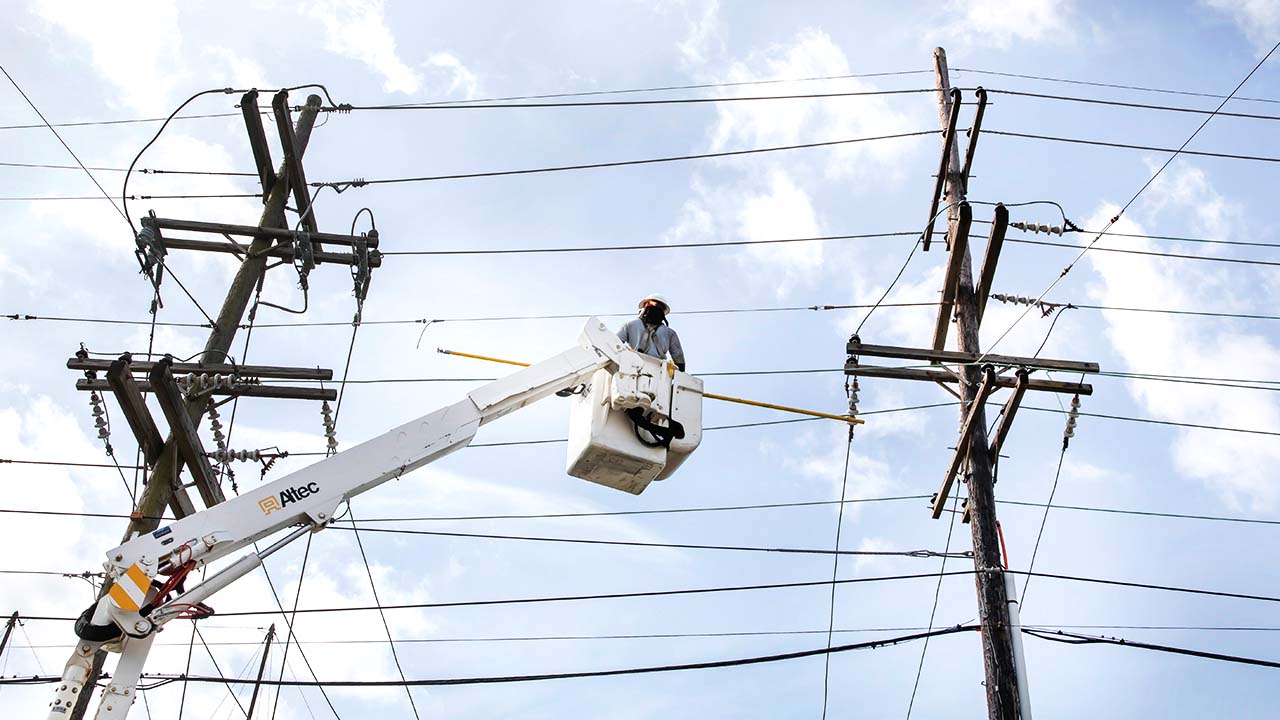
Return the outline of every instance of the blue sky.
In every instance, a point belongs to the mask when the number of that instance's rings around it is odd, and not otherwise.
[[[1213,109],[1217,100],[996,76],[991,71],[1226,94],[1280,37],[1280,3],[1239,0],[1174,3],[1025,2],[720,4],[713,1],[422,5],[372,2],[156,3],[146,8],[10,0],[3,65],[51,122],[164,116],[197,90],[324,83],[339,103],[384,104],[929,69],[933,46],[946,46],[957,85]],[[384,250],[463,250],[751,240],[920,230],[938,161],[934,136],[832,148],[590,171],[365,187],[321,195],[315,210],[322,229],[344,233],[361,206],[374,211]],[[860,311],[687,314],[681,311],[871,303],[882,294],[912,247],[910,237],[740,247],[570,254],[393,256],[374,274],[366,320],[561,314],[628,314],[644,293],[666,293],[693,372],[839,368]],[[315,133],[305,164],[311,181],[435,175],[680,155],[937,130],[935,99],[931,94],[641,107],[373,112],[331,115]],[[678,475],[636,498],[564,476],[563,444],[473,447],[352,502],[356,518],[592,512],[831,500],[840,497],[844,428],[820,421],[711,432]],[[830,557],[372,534],[362,536],[383,604],[821,581],[832,573]],[[1065,456],[1055,504],[1280,520],[1275,437],[1084,418]],[[413,692],[422,714],[438,717],[819,717],[824,661],[812,658],[742,668]],[[8,237],[0,246],[0,313],[146,320],[151,288],[138,274],[128,227],[105,200],[0,201]],[[1051,510],[1035,566],[1041,572],[1278,596],[1273,526]],[[1268,717],[1277,698],[1272,670],[1103,646],[1070,646],[1025,639],[1035,716]],[[388,612],[398,640],[567,635],[692,634],[826,629],[828,587],[648,599]],[[103,462],[86,401],[62,363],[83,343],[94,352],[146,351],[146,326],[6,320],[0,378],[0,458]],[[1280,375],[1280,342],[1270,322],[1076,309],[1063,311],[1043,355],[1098,362],[1107,371],[1272,380]],[[1271,603],[1034,579],[1022,620],[1044,626],[1124,625],[1090,632],[1274,660],[1273,632],[1139,629],[1135,626],[1279,626]],[[1057,201],[1080,227],[1099,229],[1165,161],[1167,154],[990,135],[980,139],[969,198],[985,202]],[[745,657],[821,647],[821,634],[566,641],[397,643],[408,678],[576,671]],[[1067,304],[1270,314],[1280,294],[1274,267],[1090,251],[1046,299]],[[1172,163],[1117,223],[1118,232],[1274,243],[1271,163],[1185,156]],[[414,523],[412,529],[700,544],[832,548],[837,513],[829,506],[715,513]],[[356,341],[350,378],[488,378],[503,368],[434,353],[440,347],[536,361],[574,343],[579,319],[363,326]],[[854,438],[847,495],[851,499],[934,493],[956,437],[955,407],[870,416]],[[1097,377],[1084,412],[1280,432],[1280,406],[1273,392]],[[992,94],[984,128],[1177,148],[1204,116]],[[0,526],[9,568],[83,572],[118,542],[122,520],[10,515]],[[905,717],[922,651],[919,643],[831,657],[831,716]],[[319,678],[388,679],[397,674],[376,613],[300,616],[294,627]],[[6,508],[127,513],[131,498],[113,469],[1,464]],[[929,623],[934,579],[841,586],[835,601],[837,643],[898,635]],[[461,397],[476,381],[350,385],[337,434],[346,447]],[[966,633],[930,642],[913,716],[978,716],[984,704],[979,639]],[[942,550],[950,529],[918,500],[853,504],[844,511],[842,550]],[[138,166],[248,172],[253,166],[239,117],[175,121]],[[1040,504],[1048,498],[1061,446],[1063,416],[1024,410],[1006,444],[997,497]],[[316,535],[300,594],[300,608],[369,604],[373,595],[349,532]],[[241,402],[232,447],[323,450],[319,407],[295,401]],[[846,405],[840,372],[707,378],[707,390],[838,412]],[[343,368],[350,326],[255,329],[247,361]],[[0,612],[74,616],[93,599],[88,584],[59,577],[9,575],[0,586]],[[29,621],[0,661],[0,675],[58,672],[73,636],[68,623]],[[994,290],[1036,297],[1077,253],[1072,249],[1006,244]],[[65,127],[62,137],[89,166],[124,167],[156,130],[155,124]],[[248,676],[270,616],[211,618],[201,630],[224,674]],[[663,93],[675,97],[930,88],[933,78],[920,74]],[[1278,140],[1273,121],[1215,117],[1189,149],[1268,156]],[[984,347],[1031,355],[1052,321],[992,302],[983,325]],[[563,438],[567,408],[554,398],[483,428],[476,443]],[[252,224],[260,211],[252,198],[133,201],[130,213]],[[81,171],[0,167],[0,197],[97,195]],[[211,314],[236,266],[226,258],[174,252],[169,265]],[[929,341],[935,310],[883,308],[862,329],[865,342],[921,346]],[[349,322],[355,307],[346,270],[323,265],[311,276],[309,321]],[[134,174],[129,191],[144,194],[252,193],[249,178]],[[47,129],[5,130],[4,162],[68,165],[71,159]],[[936,386],[864,380],[860,408],[879,411],[949,400]],[[340,716],[413,717],[401,690],[331,690]],[[1270,260],[1267,249],[1108,236],[1097,247]],[[1005,504],[999,511],[1013,569],[1028,567],[1043,509]],[[934,300],[946,255],[918,252],[890,296],[898,302]],[[841,577],[937,572],[938,559],[857,556],[841,560]],[[936,625],[967,623],[977,614],[970,577],[942,581]],[[190,625],[175,622],[159,639],[148,670],[180,673],[186,664]],[[260,573],[214,598],[221,611],[268,609],[274,602]],[[184,716],[236,717],[237,709],[220,686],[191,686]],[[296,593],[303,548],[291,546],[266,564],[287,606]],[[46,706],[49,687],[0,687],[0,706],[23,718]],[[155,348],[185,357],[204,345],[201,328],[160,327]],[[779,420],[771,411],[707,404],[707,426]],[[328,717],[318,692],[281,692],[283,718]],[[263,299],[297,307],[296,276],[281,268],[267,278]],[[200,311],[169,283],[161,321],[203,323]],[[1280,97],[1274,57],[1240,92],[1251,98]],[[146,693],[153,717],[176,717],[182,690],[175,684]],[[18,94],[6,85],[0,126],[39,122]],[[1055,208],[1014,207],[1012,220],[1059,225]],[[110,400],[118,455],[133,457],[129,433]],[[237,96],[209,96],[192,113],[233,112]],[[1273,104],[1235,100],[1228,111],[1273,114]],[[299,456],[278,462],[268,480],[315,460]],[[254,465],[235,466],[241,489],[259,482]],[[310,677],[292,650],[283,677]],[[296,318],[262,308],[258,323],[291,323]],[[967,527],[956,523],[950,548],[969,549]],[[191,673],[215,671],[197,643]],[[103,187],[118,195],[121,173],[98,172]],[[1058,409],[1054,396],[1028,396],[1027,406]]]

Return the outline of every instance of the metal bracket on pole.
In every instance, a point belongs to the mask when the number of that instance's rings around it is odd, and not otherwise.
[[[936,183],[922,241],[922,251],[928,251],[932,240],[934,222],[938,213],[938,206],[943,193],[948,173],[949,164],[955,137],[955,132],[961,104],[961,92],[957,89],[952,89],[950,93],[951,97],[951,110],[943,139],[943,144],[940,164],[936,179]]]
[[[995,431],[995,435],[988,452],[993,466],[998,462],[1000,449],[1011,428],[1014,417],[1026,392],[1030,388],[1029,373],[1025,368],[1020,368],[1017,372],[1017,380],[1012,393],[1006,402],[1001,414],[1001,420]],[[962,517],[962,523],[967,524],[971,521],[970,510],[966,501]]]
[[[153,465],[159,457],[164,445],[164,440],[157,427],[130,370],[130,362],[127,356],[122,357],[110,363],[106,371],[106,378],[142,451],[145,462],[148,466]]]
[[[950,324],[959,282],[961,266],[968,252],[967,242],[972,220],[972,210],[967,202],[962,201],[959,205],[958,221],[952,225],[954,233],[950,240],[950,251],[932,346],[934,350],[940,351],[944,348]]]
[[[997,204],[986,248],[978,286],[976,291],[977,317],[979,324],[982,319],[993,282],[994,276],[1007,229],[1009,217],[1008,209],[1002,204]]]
[[[986,364],[983,368],[983,378],[976,397],[967,414],[957,442],[955,452],[939,491],[933,498],[932,518],[938,519],[943,512],[956,475],[968,453],[969,441],[976,426],[974,420],[987,399],[997,386],[995,371],[992,366]]]
[[[303,168],[301,155],[296,146],[295,133],[288,102],[288,92],[282,89],[273,97],[272,106],[284,155],[283,160],[296,208],[303,226],[313,233],[319,232]]]
[[[1016,374],[1017,380],[1012,393],[1004,406],[1000,423],[997,427],[989,451],[992,461],[996,462],[1000,449],[1011,428],[1014,417],[1027,390],[1030,383],[1028,370],[1024,368],[1018,370]]]
[[[257,100],[259,92],[254,88],[243,95],[241,101],[241,107],[252,152],[263,191],[263,202],[265,203],[277,179]]]
[[[969,131],[969,136],[961,176],[962,187],[967,191],[967,185],[985,110],[987,103],[988,95],[984,88],[978,87],[975,93],[978,101],[972,126]]]
[[[172,358],[167,356],[154,366],[149,374],[150,386],[169,424],[172,437],[180,456],[187,466],[206,507],[211,507],[225,499],[217,481],[217,477],[209,463],[199,437],[197,429],[171,371]]]

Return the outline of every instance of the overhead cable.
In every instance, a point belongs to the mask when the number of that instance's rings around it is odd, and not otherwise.
[[[536,174],[580,170],[667,163],[691,160],[719,158],[837,146],[868,142],[907,138],[936,134],[937,130],[924,130],[914,132],[898,133],[867,137],[727,151],[608,162],[576,164],[511,170],[373,179],[361,179],[346,181],[312,182],[310,187],[331,187],[337,189],[378,185],[429,182],[433,181]]]
[[[85,172],[104,198],[111,202],[115,210],[128,222],[128,219],[121,207],[117,205],[107,192],[52,125],[48,121],[34,103],[2,65],[0,70],[40,119],[76,162],[78,167]]]
[[[504,540],[646,548],[703,550],[843,556],[909,557],[913,558],[954,557],[970,558],[973,554],[969,551],[947,553],[925,549],[906,551],[880,550],[832,550],[816,548],[773,547],[634,541],[536,536],[418,530],[399,528],[371,527],[363,524],[358,532],[421,536]],[[354,527],[335,525],[333,529],[355,531]]]
[[[634,244],[609,246],[587,246],[577,247],[569,246],[534,248],[459,249],[453,250],[416,250],[386,251],[382,255],[391,256],[417,255],[422,256],[534,254],[547,254],[597,252],[724,247],[834,241],[838,240],[865,239],[918,236],[920,232],[910,231],[887,232],[818,236],[790,238],[703,242]]]
[[[1090,249],[1094,247],[1128,210],[1187,147],[1236,93],[1246,84],[1280,46],[1279,40],[1253,67],[1222,102],[1215,108],[1215,112],[1208,115],[1177,149],[1170,150],[1170,155],[1124,204],[1073,260],[1066,265],[1063,269],[1036,298],[1037,303],[1042,301],[1071,271]],[[983,354],[983,358],[1003,341],[1031,310],[1029,305],[996,339]]]
[[[1183,155],[1273,163],[1280,162],[1280,157],[1270,156],[1190,150],[1095,140],[990,129],[984,127],[981,133],[992,135],[1103,147],[1127,149]]]
[[[733,82],[675,85],[626,89],[543,94],[532,94],[484,98],[469,100],[437,101],[428,105],[442,105],[497,102],[638,93],[733,87],[785,83],[874,78],[923,74],[931,74],[932,70],[900,71],[834,75],[812,77],[771,79]],[[156,123],[166,121],[165,117],[142,118],[54,123],[53,127],[77,127]],[[240,117],[240,112],[178,115],[172,119],[177,120]],[[34,124],[0,126],[0,130],[9,130],[41,128],[46,126]],[[264,111],[263,115],[271,114]]]
[[[840,504],[838,500],[804,501],[712,506],[666,508],[639,510],[549,513],[427,516],[390,516],[371,518],[366,522],[381,523],[442,522],[589,518],[632,516],[754,511],[758,510],[829,507]],[[1060,510],[1161,518],[1280,526],[1280,520],[1261,518],[1157,511],[1091,506],[1055,504],[1053,508]],[[35,515],[57,517],[131,519],[131,515],[120,513],[105,513],[13,508],[0,508],[0,514]],[[930,499],[930,494],[917,494],[847,499],[844,504],[867,504],[921,500]],[[1037,508],[1045,508],[1047,503],[1013,500],[996,500],[1000,504]],[[167,520],[160,516],[144,516],[142,519]],[[343,524],[347,520],[335,520],[334,524]],[[104,469],[114,467],[103,464]]]
[[[1178,89],[1166,89],[1127,84],[1060,78],[1039,75],[1014,73],[974,69],[951,68],[951,72],[962,73],[971,73],[992,76],[1033,80],[1056,83],[1130,90],[1155,93],[1179,95],[1231,100],[1246,102],[1273,103],[1280,103],[1277,99],[1218,94],[1190,91]]]
[[[1280,668],[1280,662],[1276,661],[1185,648],[1103,636],[1093,636],[1063,631],[1049,632],[1033,628],[1022,627],[1023,632],[1037,638],[1075,645],[1096,644],[1108,644],[1190,656],[1227,662],[1274,668]]]
[[[490,636],[398,637],[395,641],[399,644],[447,644],[593,641],[758,637],[778,637],[812,635],[826,635],[827,629],[802,629],[798,630],[768,630],[652,633],[580,634]],[[1137,625],[1074,625],[1046,623],[1022,626],[1041,631],[1060,630],[1136,630],[1226,632],[1280,632],[1280,626]],[[837,628],[833,631],[837,634],[881,632],[912,632],[931,629],[923,626]],[[329,646],[384,644],[384,639],[350,639],[298,641],[294,644]],[[220,641],[206,642],[206,646],[243,647],[261,647],[262,641]],[[74,645],[48,643],[30,645],[30,649],[72,649]],[[185,642],[167,643],[156,642],[153,647],[186,647]]]
[[[236,684],[254,684],[299,687],[395,687],[448,686],[558,680],[721,668],[775,662],[856,650],[881,648],[925,638],[975,630],[978,626],[955,626],[949,628],[852,644],[794,652],[725,660],[605,670],[544,674],[440,679],[390,680],[359,681],[355,680],[330,681],[227,679],[206,676],[143,674],[143,679],[204,683],[229,681]],[[60,676],[0,678],[0,685],[28,685],[60,681]]]
[[[351,105],[350,109],[356,111],[435,111],[446,110],[566,108],[604,107],[617,106],[646,106],[794,100],[824,99],[934,93],[932,88],[917,89],[897,89],[755,96],[738,96],[730,95],[690,98],[674,98],[650,100],[619,100],[552,102],[510,102],[506,101],[465,103],[414,103],[371,105]]]
[[[362,320],[362,325],[427,325],[443,323],[491,322],[570,319],[584,320],[592,316],[603,318],[631,316],[635,313],[565,313],[549,314],[466,316],[435,318],[407,318],[376,320]],[[1280,321],[1280,315],[1117,306],[1065,303],[1079,309],[1237,319]],[[681,316],[817,311],[834,311],[872,308],[873,304],[827,304],[808,306],[788,306],[682,310]],[[11,313],[0,317],[15,321],[32,321],[109,324],[149,326],[152,322],[143,320],[57,316]],[[256,328],[351,327],[350,321],[303,321],[305,322],[257,323]],[[880,308],[936,307],[938,302],[880,303]],[[208,328],[208,323],[158,322],[157,326]],[[246,329],[248,325],[241,325],[238,329]]]
[[[830,585],[830,580],[794,582],[630,592],[461,601],[302,608],[296,610],[297,615],[386,610],[397,610],[551,603],[680,596],[700,594],[822,587]],[[1280,603],[1280,597],[1159,584],[1038,572],[1032,573],[1009,569],[1009,573],[1061,581],[1220,598]],[[836,580],[837,584],[859,584],[921,579],[937,580],[939,573],[920,573],[886,576],[866,576]],[[245,611],[220,611],[218,617],[243,617],[281,614],[281,609]],[[23,620],[40,621],[75,621],[73,616],[23,615]],[[944,576],[965,576],[975,574],[974,570],[945,571]]]
[[[1074,96],[1066,96],[1050,94],[992,88],[985,88],[987,92],[994,94],[1041,99],[1100,105],[1205,115],[1214,114],[1214,110],[1208,109],[1161,105]],[[1261,114],[1218,111],[1216,116],[1275,121],[1280,120],[1280,116]]]
[[[458,601],[302,608],[296,609],[296,614],[325,614],[362,611],[393,610],[514,605],[681,596],[787,589],[826,587],[831,584],[832,580],[818,580],[680,589],[516,598]],[[937,579],[937,573],[865,576],[836,580],[837,584],[860,584],[922,579]],[[280,610],[254,610],[250,611],[221,611],[217,614],[219,618],[257,616],[279,614]],[[24,615],[23,620],[60,621],[74,621],[76,617],[33,615]],[[974,570],[948,571],[947,576],[965,576],[974,574]]]

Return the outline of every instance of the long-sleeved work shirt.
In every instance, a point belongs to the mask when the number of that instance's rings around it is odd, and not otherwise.
[[[655,326],[646,325],[642,319],[636,318],[627,323],[618,331],[617,336],[637,352],[662,359],[670,355],[671,360],[681,367],[685,365],[684,353],[677,333],[666,324]]]

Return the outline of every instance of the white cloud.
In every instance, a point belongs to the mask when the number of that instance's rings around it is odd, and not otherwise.
[[[463,64],[459,58],[451,52],[433,52],[423,64],[433,81],[438,80],[440,87],[434,87],[437,83],[431,82],[433,92],[450,96],[458,95],[465,99],[473,99],[480,94],[480,85],[478,76]]]
[[[1023,0],[1019,2],[1008,2],[1004,0],[949,0],[945,10],[947,16],[959,15],[959,18],[931,37],[949,40],[953,38],[964,42],[1006,49],[1016,41],[1039,43],[1070,35],[1071,0]]]
[[[87,46],[94,65],[101,76],[116,87],[122,103],[138,111],[155,113],[168,110],[170,91],[186,79],[180,52],[181,44],[177,4],[171,0],[142,4],[121,4],[94,2],[90,0],[38,0],[33,6],[35,14]]]
[[[886,556],[874,555],[860,555],[855,559],[855,571],[861,573],[876,570],[888,571],[893,565]],[[877,537],[864,537],[856,548],[858,552],[878,553],[895,551],[899,549],[895,543],[885,538]]]
[[[400,59],[396,50],[396,40],[387,24],[382,0],[325,0],[308,9],[309,14],[323,24],[325,31],[325,50],[366,64],[383,78],[384,92],[416,93],[422,85],[422,78]]]
[[[1259,51],[1265,51],[1271,47],[1280,31],[1280,3],[1275,0],[1201,0],[1204,5],[1227,16]]]
[[[237,88],[268,88],[276,85],[267,79],[266,72],[261,65],[252,59],[229,48],[217,46],[210,46],[203,49],[205,56],[212,59],[216,65],[225,68],[223,72],[213,71],[214,75],[226,78],[227,85]]]
[[[876,136],[913,130],[908,118],[891,107],[882,96],[866,96],[768,102],[720,103],[717,107],[717,122],[712,132],[711,149],[715,151]],[[844,51],[822,30],[808,29],[799,32],[791,43],[773,45],[731,65],[714,79],[719,82],[742,82],[767,79],[850,75],[852,71]],[[903,163],[903,153],[919,143],[912,139],[835,146],[817,157],[824,159],[823,171],[829,180],[853,176],[885,182]],[[875,85],[847,77],[832,91],[853,92],[876,90]],[[747,96],[759,93],[759,87],[743,86],[729,90],[731,96]],[[798,93],[799,88],[786,84],[771,86],[778,94]]]
[[[738,237],[749,240],[779,239],[791,237],[815,237],[823,234],[810,196],[784,170],[776,169],[769,173],[767,190],[747,196],[741,203],[737,212]],[[823,248],[822,243],[785,243],[749,246],[737,259],[747,276],[772,288],[779,299],[787,296],[796,285],[811,281],[822,268]],[[759,272],[759,268],[769,268],[768,276]]]
[[[1176,375],[1222,376],[1226,367],[1234,378],[1268,378],[1280,373],[1280,348],[1267,338],[1221,321],[1105,311],[1107,335],[1127,370]],[[1096,252],[1087,256],[1102,280],[1090,288],[1090,295],[1102,305],[1125,307],[1159,305],[1173,310],[1221,306],[1233,287],[1250,287],[1243,271],[1219,270],[1175,260]],[[1270,469],[1280,460],[1280,448],[1269,439],[1249,435],[1190,429],[1178,431],[1171,451],[1178,470],[1215,488],[1229,505],[1264,510],[1280,505],[1280,487]],[[1189,385],[1171,387],[1158,383],[1132,382],[1129,391],[1148,413],[1160,419],[1249,428],[1271,428],[1280,425],[1280,402],[1268,393]],[[1196,193],[1172,193],[1158,205],[1164,220],[1182,215],[1218,223],[1227,203],[1216,193],[1200,171],[1185,165],[1174,165],[1160,179],[1158,188],[1196,187]],[[1113,226],[1118,232],[1143,234],[1144,227],[1128,215]],[[1088,221],[1099,227],[1118,211],[1115,206],[1102,206]],[[1126,237],[1124,247],[1139,250],[1157,249],[1150,241]]]
[[[686,66],[698,66],[707,62],[716,50],[723,50],[723,39],[720,31],[719,0],[706,0],[689,20],[689,28],[687,37],[676,45],[681,53],[682,59]],[[686,14],[690,10],[686,4]]]

